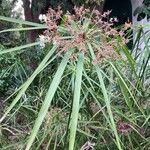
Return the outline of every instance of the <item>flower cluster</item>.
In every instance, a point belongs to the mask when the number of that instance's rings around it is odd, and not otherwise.
[[[67,127],[66,122],[65,118],[66,119],[68,115],[68,113],[63,111],[61,108],[57,107],[54,107],[50,109],[47,114],[45,120],[45,128],[48,129],[49,129],[50,126],[51,128],[50,124],[52,124],[59,123],[61,126],[61,128],[58,128],[58,132],[54,134],[56,134],[63,135],[65,132]]]
[[[99,63],[103,61],[105,59],[111,59],[115,60],[119,58],[119,54],[115,51],[114,47],[115,47],[117,42],[118,36],[122,38],[122,44],[124,44],[128,41],[125,37],[125,32],[129,25],[128,23],[123,29],[119,31],[113,28],[114,22],[118,22],[117,18],[109,18],[111,11],[108,11],[102,14],[97,10],[93,9],[90,13],[90,9],[86,9],[82,6],[80,7],[76,7],[75,5],[74,10],[74,14],[70,14],[68,11],[64,16],[60,7],[59,7],[55,10],[49,8],[48,12],[45,16],[44,14],[43,22],[44,20],[47,26],[47,30],[44,31],[43,35],[40,35],[41,43],[44,43],[44,41],[58,45],[60,50],[59,53],[61,53],[65,52],[70,49],[75,48],[76,50],[81,52],[85,54],[89,54],[88,53],[87,43],[90,43],[92,46],[96,56],[96,59],[92,61],[94,62],[92,63]]]
[[[132,131],[132,126],[130,124],[123,122],[125,121],[119,120],[117,123],[117,127],[118,131],[125,135],[126,135]]]
[[[93,114],[95,114],[99,112],[100,110],[100,109],[95,102],[91,102],[90,104],[90,108]]]
[[[89,141],[87,141],[81,148],[80,150],[90,150],[94,149],[95,143],[93,143]]]

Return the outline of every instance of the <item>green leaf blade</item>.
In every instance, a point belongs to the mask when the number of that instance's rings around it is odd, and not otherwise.
[[[29,150],[33,143],[36,136],[43,121],[45,117],[52,100],[55,93],[61,80],[61,78],[62,76],[69,59],[69,58],[71,54],[71,52],[69,53],[67,53],[64,57],[60,65],[59,66],[57,71],[53,79],[52,83],[51,83],[48,91],[44,101],[43,102],[43,103],[37,118],[36,120],[30,136],[25,150]]]
[[[80,54],[78,61],[77,68],[76,77],[75,86],[74,93],[73,104],[71,116],[70,127],[70,133],[69,146],[69,150],[73,150],[74,148],[76,133],[77,129],[78,117],[80,100],[81,84],[82,80],[83,64],[84,58],[83,54]]]

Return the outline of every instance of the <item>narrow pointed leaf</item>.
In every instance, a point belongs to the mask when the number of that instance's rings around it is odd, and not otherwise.
[[[111,127],[113,131],[116,138],[116,143],[119,150],[122,150],[120,142],[120,140],[117,130],[113,115],[111,108],[110,101],[110,99],[107,93],[107,92],[103,79],[101,72],[98,65],[95,65],[95,67],[98,77],[101,87],[104,98],[106,105],[110,120],[112,126]],[[91,44],[88,43],[89,50],[92,57],[94,59],[96,58],[92,47]]]
[[[30,47],[38,45],[42,42],[39,41],[37,42],[36,42],[28,44],[25,45],[12,48],[0,51],[0,55],[7,53],[8,53],[20,50]]]
[[[68,62],[68,60],[71,54],[71,52],[70,52],[66,54],[63,59],[59,66],[55,75],[47,93],[44,101],[43,102],[42,106],[39,113],[34,125],[33,129],[30,136],[25,150],[29,150],[31,148],[32,144],[33,143],[36,136],[43,121],[45,117],[47,112],[48,112],[48,108],[50,107],[51,102],[58,87],[61,80],[61,78],[65,69],[66,66]]]
[[[77,67],[76,76],[75,85],[74,94],[73,103],[71,116],[70,127],[70,133],[69,146],[69,150],[74,150],[75,139],[76,135],[77,128],[78,118],[80,99],[81,86],[82,78],[83,64],[84,58],[83,54],[80,54],[78,60]]]
[[[31,26],[40,27],[45,27],[46,25],[45,24],[41,24],[27,21],[19,19],[17,19],[9,17],[0,16],[0,20],[11,22],[16,23],[27,25]]]
[[[40,29],[45,29],[47,27],[30,27],[26,28],[13,28],[0,31],[0,33],[10,32],[21,31],[35,30]]]
[[[7,109],[4,114],[0,120],[1,123],[7,115],[12,109],[15,105],[20,99],[23,95],[29,86],[35,78],[42,70],[44,66],[45,66],[47,62],[54,52],[56,50],[57,46],[54,46],[45,57],[42,62],[41,62],[37,68],[31,76],[21,87],[22,87],[17,95],[11,104]]]
[[[124,85],[124,89],[125,87],[131,97],[135,104],[144,116],[146,119],[146,117],[143,111],[139,105],[138,104],[136,100],[128,86],[122,76],[120,72],[115,66],[112,62],[109,62],[112,67],[114,70],[116,74],[120,79],[123,85]]]

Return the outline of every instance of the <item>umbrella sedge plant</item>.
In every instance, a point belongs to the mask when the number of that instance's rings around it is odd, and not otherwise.
[[[65,142],[62,147],[70,150],[79,149],[80,146],[76,142],[79,137],[77,133],[83,134],[89,137],[95,138],[95,135],[88,134],[80,129],[81,125],[80,126],[81,111],[83,106],[92,111],[99,110],[95,113],[102,112],[103,118],[106,122],[106,130],[109,131],[112,142],[118,150],[123,150],[125,146],[120,132],[124,134],[130,133],[132,131],[138,132],[141,137],[143,136],[133,126],[139,127],[137,123],[137,119],[135,115],[137,112],[146,119],[148,119],[143,109],[139,105],[135,96],[136,93],[141,94],[138,87],[134,86],[126,75],[122,73],[122,71],[131,70],[133,76],[138,79],[138,75],[136,73],[136,64],[131,54],[125,46],[128,41],[126,37],[126,31],[131,27],[131,23],[126,23],[120,30],[113,28],[114,22],[118,22],[117,18],[109,18],[110,11],[101,14],[98,10],[90,10],[83,7],[74,7],[74,14],[66,13],[64,15],[59,6],[56,10],[50,8],[45,16],[43,16],[43,20],[44,24],[33,23],[5,17],[0,17],[1,20],[13,22],[28,25],[33,27],[14,29],[10,29],[2,31],[0,33],[14,31],[22,31],[40,29],[46,29],[39,37],[39,41],[29,44],[1,51],[0,50],[0,55],[3,55],[7,53],[14,52],[33,46],[39,45],[44,49],[45,46],[50,45],[49,50],[41,62],[30,77],[9,98],[16,96],[15,97],[9,107],[7,107],[4,113],[1,117],[0,122],[2,124],[13,110],[16,105],[26,92],[36,77],[57,59],[58,61],[56,72],[52,75],[52,79],[46,94],[30,134],[27,139],[25,146],[25,150],[28,150],[35,146],[38,142],[38,135],[48,113],[52,108],[52,102],[55,103],[56,97],[58,91],[67,97],[69,95],[70,100],[65,102],[69,110],[68,118],[66,127],[66,131],[62,137],[65,138]],[[117,108],[119,102],[112,102],[115,98],[125,105],[126,109],[124,111],[131,115],[129,118],[123,113],[123,111]],[[126,123],[118,118],[123,118],[127,120],[128,123]],[[46,147],[50,146],[51,138]],[[118,86],[120,87],[118,91],[114,90]],[[131,138],[128,138],[129,142],[132,144]],[[94,144],[88,145],[91,149]],[[82,144],[82,150],[86,146]],[[87,100],[93,99],[92,103]],[[105,135],[101,135],[103,140]],[[124,64],[128,61],[128,65]],[[116,108],[113,104],[116,103]],[[57,144],[57,137],[55,141]],[[57,147],[54,143],[55,149]],[[67,88],[62,88],[63,86]],[[68,91],[69,88],[70,94]]]

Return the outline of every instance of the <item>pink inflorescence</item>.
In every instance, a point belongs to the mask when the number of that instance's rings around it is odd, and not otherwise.
[[[120,133],[121,131],[121,133],[126,135],[127,134],[131,132],[132,130],[132,126],[130,124],[123,122],[125,121],[119,120],[117,123],[117,128]]]
[[[118,37],[121,37],[121,43],[125,45],[128,40],[125,37],[125,31],[132,26],[130,25],[132,24],[126,23],[124,27],[120,30],[119,31],[114,28],[113,29],[114,22],[118,22],[117,18],[109,18],[111,11],[108,11],[102,14],[97,10],[95,9],[91,11],[89,10],[91,9],[86,9],[82,6],[80,7],[76,7],[75,5],[74,10],[74,14],[70,14],[68,11],[65,15],[63,13],[60,7],[59,7],[55,10],[51,9],[50,7],[47,13],[44,17],[44,21],[46,24],[47,28],[44,32],[40,37],[41,41],[45,41],[53,44],[57,44],[58,45],[60,50],[59,53],[61,53],[65,52],[70,49],[74,48],[78,51],[82,52],[85,54],[89,53],[88,52],[87,43],[90,43],[93,47],[94,53],[95,51],[96,58],[97,59],[93,60],[93,64],[102,62],[105,59],[111,59],[115,60],[121,57],[119,55],[114,49],[117,45],[117,41]]]

